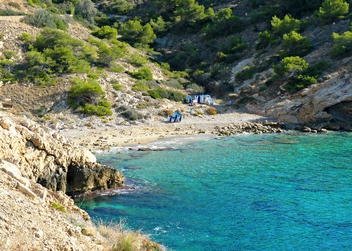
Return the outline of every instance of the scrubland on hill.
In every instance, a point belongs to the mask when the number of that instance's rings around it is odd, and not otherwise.
[[[136,1],[122,0],[105,1],[101,0],[0,0],[0,106],[3,117],[26,118],[69,139],[71,143],[88,150],[105,149],[119,145],[136,145],[163,138],[205,134],[226,134],[235,128],[244,131],[250,128],[259,133],[284,124],[290,128],[316,132],[330,130],[352,130],[352,108],[351,68],[352,60],[351,0],[284,1],[272,0],[198,0],[140,0]],[[46,191],[34,178],[26,177],[21,162],[7,159],[6,151],[0,157],[3,162],[3,170],[9,170],[8,164],[17,166],[21,175],[14,177],[1,174],[1,193],[3,204],[0,216],[2,227],[0,247],[5,250],[9,247],[21,250],[75,250],[113,250],[113,244],[99,245],[105,241],[87,219],[83,219],[85,226],[92,227],[94,234],[84,234],[84,226],[75,226],[74,215],[58,212],[52,203],[74,206],[64,193],[54,190],[44,202],[37,198],[31,201],[28,194],[19,192],[17,183],[21,176],[29,180],[28,187]],[[189,105],[186,99],[200,94],[210,94],[214,103]],[[159,250],[160,246],[149,242],[138,242],[135,250]],[[170,123],[169,119],[177,110],[182,116],[182,122]],[[27,236],[20,245],[8,236]],[[3,134],[11,132],[6,125],[0,127]],[[4,149],[8,149],[10,142],[2,142]],[[63,232],[62,237],[54,232]],[[37,218],[33,214],[45,216]]]

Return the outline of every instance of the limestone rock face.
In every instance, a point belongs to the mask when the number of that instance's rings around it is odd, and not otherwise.
[[[0,112],[0,138],[2,139],[0,143],[0,158],[17,166],[22,176],[34,182],[36,182],[53,191],[62,191],[66,193],[78,193],[101,189],[115,188],[123,185],[123,177],[121,173],[114,169],[96,162],[95,156],[89,151],[80,147],[74,143],[66,139],[56,132],[25,118],[17,118],[10,114]]]
[[[74,164],[70,166],[67,175],[67,189],[70,194],[82,193],[82,191],[104,190],[115,187],[117,182],[123,183],[123,180],[120,173],[115,170],[104,165],[100,164],[80,165]]]
[[[19,168],[15,165],[4,160],[0,160],[0,199],[1,203],[0,212],[0,230],[1,250],[70,250],[83,251],[88,250],[101,251],[104,249],[101,245],[95,244],[103,241],[93,225],[88,214],[76,206],[71,198],[60,191],[56,192],[48,190],[40,185],[25,178],[20,174]],[[82,226],[85,229],[91,229],[92,235],[88,236],[81,233]]]
[[[251,111],[256,112],[262,115],[278,118],[282,122],[309,126],[315,128],[325,128],[333,130],[337,130],[342,129],[347,130],[351,130],[352,126],[352,79],[347,75],[341,75],[336,73],[329,76],[329,79],[321,83],[316,84],[297,93],[291,96],[279,97],[259,106],[253,105],[249,105],[247,108]]]

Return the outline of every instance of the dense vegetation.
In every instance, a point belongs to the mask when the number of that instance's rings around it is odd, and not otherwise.
[[[316,83],[322,72],[330,67],[325,61],[307,63],[304,57],[314,49],[314,44],[302,33],[309,27],[323,27],[349,17],[351,0],[248,0],[240,3],[246,14],[236,14],[236,7],[228,7],[229,0],[210,1],[206,0],[154,0],[146,1],[114,0],[108,2],[100,0],[28,0],[29,4],[38,9],[32,14],[25,17],[24,22],[37,27],[44,28],[36,38],[24,33],[20,38],[26,47],[26,61],[20,64],[16,63],[14,52],[6,51],[0,58],[0,78],[6,82],[25,81],[41,85],[55,84],[57,78],[65,74],[85,74],[89,76],[88,82],[80,82],[76,79],[72,79],[71,105],[81,111],[89,114],[102,115],[110,115],[108,102],[102,99],[98,81],[93,80],[105,71],[125,72],[136,80],[134,91],[141,91],[154,98],[167,98],[181,101],[184,97],[181,92],[152,87],[149,83],[153,80],[151,63],[176,83],[172,89],[203,91],[221,95],[231,91],[234,86],[228,82],[231,69],[246,55],[252,55],[256,50],[256,57],[274,50],[277,53],[246,67],[235,75],[237,85],[258,73],[274,68],[274,73],[265,85],[268,86],[278,81],[287,83],[284,88],[288,91],[296,91]],[[347,31],[341,34],[335,33],[330,35],[334,45],[330,52],[331,59],[337,60],[352,55],[352,31]],[[85,42],[76,39],[64,32],[73,19],[91,29],[91,37]],[[173,50],[164,50],[163,45],[156,42],[156,38],[163,38],[167,35],[176,37]],[[255,41],[243,37],[242,31],[247,27],[251,27]],[[137,68],[128,72],[119,62],[121,58]],[[81,87],[89,89],[90,97],[83,95]],[[130,52],[129,45],[143,52]],[[184,37],[182,45],[178,46],[176,41]],[[11,10],[3,11],[3,15],[11,15]],[[115,85],[116,90],[122,90],[121,85]],[[12,8],[19,9],[13,2]],[[267,28],[259,30],[260,25]],[[81,102],[72,102],[79,98]],[[77,94],[79,89],[82,93]]]

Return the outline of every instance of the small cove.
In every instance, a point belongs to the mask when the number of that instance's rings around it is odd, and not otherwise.
[[[132,190],[121,191],[119,195],[98,197],[76,202],[95,219],[100,219],[110,222],[125,219],[129,227],[151,235],[152,240],[159,242],[173,250],[352,250],[352,171],[351,167],[352,153],[352,135],[347,133],[311,134],[291,134],[266,134],[260,135],[244,134],[216,139],[212,138],[191,141],[187,140],[155,142],[154,146],[173,147],[174,150],[142,152],[119,149],[106,153],[97,154],[99,161],[122,170],[127,179],[126,183],[136,188]]]

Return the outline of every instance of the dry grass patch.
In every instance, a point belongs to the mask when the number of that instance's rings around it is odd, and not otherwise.
[[[135,231],[129,230],[125,228],[125,223],[122,219],[120,222],[107,224],[100,222],[97,225],[98,232],[103,236],[105,242],[101,244],[110,251],[161,251],[163,250],[160,245],[151,241],[148,236],[140,233],[140,231]]]

